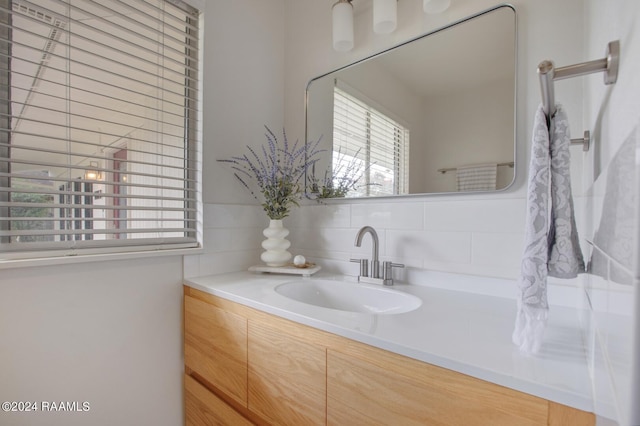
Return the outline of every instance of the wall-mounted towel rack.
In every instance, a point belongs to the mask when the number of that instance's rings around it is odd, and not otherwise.
[[[617,40],[608,43],[606,54],[605,58],[563,67],[555,68],[552,61],[546,60],[540,63],[538,67],[538,73],[540,79],[544,111],[547,117],[548,122],[554,115],[556,111],[553,81],[599,72],[604,72],[604,83],[607,85],[614,84],[617,80],[619,66],[620,46],[619,41]],[[583,138],[575,139],[570,140],[572,144],[581,144],[583,147],[583,151],[588,151],[590,146],[590,133],[585,130]]]
[[[455,171],[458,169],[454,167],[450,167],[452,168],[443,168],[436,170],[440,173],[444,174],[451,171]],[[506,166],[510,167],[514,167],[514,162],[507,162],[503,163],[498,163],[497,166],[502,167]]]

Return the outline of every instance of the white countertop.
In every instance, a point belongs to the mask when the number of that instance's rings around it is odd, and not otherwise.
[[[391,288],[418,296],[423,304],[416,310],[406,313],[390,315],[379,315],[347,312],[318,307],[292,300],[275,292],[274,288],[281,283],[296,280],[332,277],[326,274],[319,274],[309,278],[239,272],[187,279],[185,285],[269,313],[380,348],[579,409],[594,412],[586,355],[576,309],[552,305],[540,353],[535,356],[526,356],[520,353],[511,341],[516,311],[515,300],[418,285],[396,284]],[[349,277],[334,277],[348,281]]]

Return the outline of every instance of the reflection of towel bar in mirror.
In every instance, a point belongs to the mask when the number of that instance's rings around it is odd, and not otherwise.
[[[451,171],[455,171],[458,169],[454,167],[450,167],[452,168],[444,168],[438,169],[438,172],[444,174]],[[497,165],[498,167],[502,167],[507,166],[513,168],[514,166],[514,162],[506,162],[504,163],[498,163]]]
[[[550,118],[555,114],[556,110],[554,95],[554,81],[572,77],[590,74],[597,72],[604,72],[604,83],[607,85],[614,84],[617,80],[619,66],[620,44],[618,40],[608,43],[606,54],[605,58],[562,67],[555,68],[552,61],[546,60],[540,63],[538,67],[538,71],[541,87],[543,108],[549,122]],[[588,131],[585,131],[583,139],[571,139],[571,144],[583,144],[583,151],[588,151],[590,144],[590,135]]]

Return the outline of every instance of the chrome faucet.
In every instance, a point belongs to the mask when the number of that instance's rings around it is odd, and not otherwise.
[[[373,227],[369,226],[364,226],[357,233],[355,242],[355,246],[361,247],[362,240],[365,234],[370,233],[372,240],[372,255],[370,273],[369,275],[368,259],[350,259],[351,262],[355,262],[360,264],[360,273],[357,281],[375,284],[393,285],[392,272],[392,267],[404,267],[404,264],[398,264],[387,261],[383,262],[382,277],[380,277],[379,250],[379,239],[377,233]]]
[[[373,227],[369,226],[364,226],[357,233],[355,242],[355,246],[361,247],[362,240],[365,234],[368,233],[372,236],[372,249],[371,272],[371,278],[379,278],[379,239],[377,233]]]

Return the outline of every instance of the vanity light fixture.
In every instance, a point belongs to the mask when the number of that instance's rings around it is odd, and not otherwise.
[[[333,46],[336,51],[345,52],[351,50],[354,44],[353,13],[353,6],[351,3],[352,0],[339,0],[332,7],[333,42]]]
[[[423,9],[425,13],[434,14],[441,13],[448,9],[451,3],[451,0],[423,0]]]
[[[388,34],[394,31],[397,25],[397,4],[398,0],[373,0],[373,29],[376,34]]]
[[[351,50],[354,45],[354,16],[352,0],[338,0],[332,7],[332,27],[333,47],[335,51],[344,52]],[[394,32],[397,26],[397,4],[399,0],[373,0],[373,31],[377,34],[388,34]],[[423,9],[425,13],[434,14],[442,13],[450,7],[451,0],[423,0]]]

